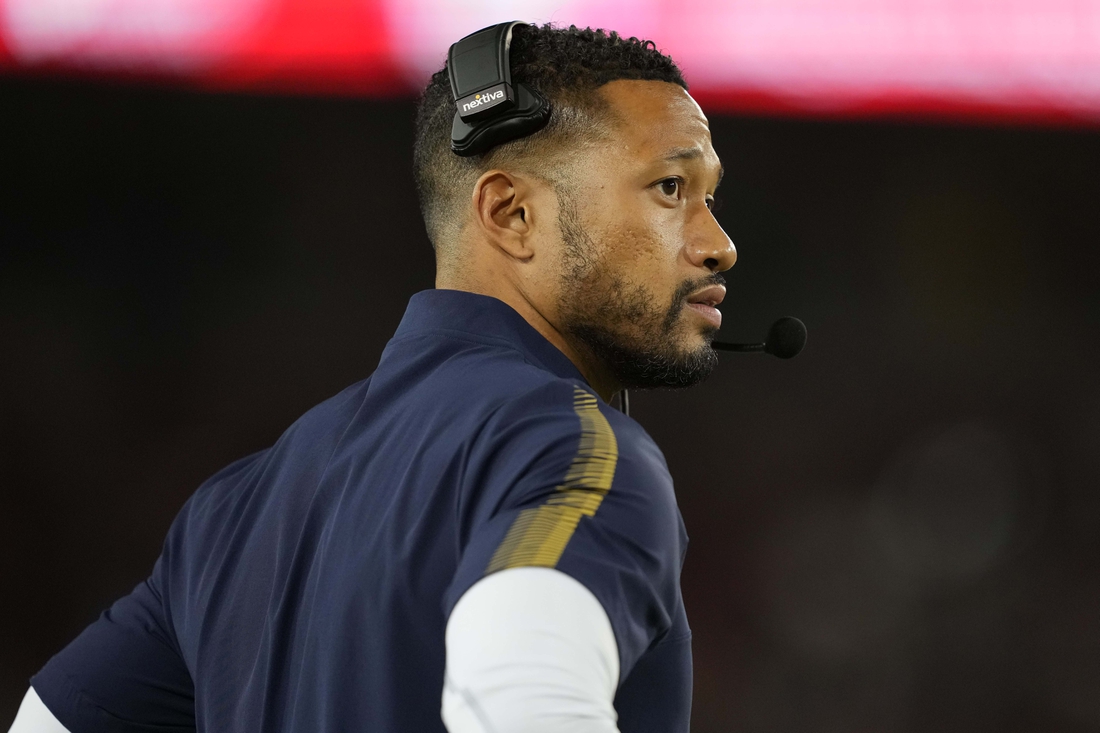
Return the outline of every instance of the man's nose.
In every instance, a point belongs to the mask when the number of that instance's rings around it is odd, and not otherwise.
[[[712,272],[720,272],[730,269],[736,262],[737,252],[733,243],[708,210],[705,216],[697,217],[697,227],[689,234],[686,250],[689,259],[694,266],[707,268]]]

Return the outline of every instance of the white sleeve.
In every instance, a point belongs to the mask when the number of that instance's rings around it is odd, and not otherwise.
[[[449,733],[617,733],[617,715],[612,704],[619,679],[618,649],[611,624],[601,604],[587,588],[570,576],[550,568],[523,567],[496,572],[480,580],[463,595],[453,609],[446,628],[446,668],[441,715]]]
[[[24,697],[15,719],[8,733],[70,733],[67,729],[61,724],[40,699],[35,690],[31,686]]]

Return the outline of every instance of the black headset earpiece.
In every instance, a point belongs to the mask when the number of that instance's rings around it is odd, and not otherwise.
[[[458,155],[466,157],[484,153],[495,145],[532,134],[546,125],[550,117],[550,104],[542,95],[526,84],[512,85],[509,52],[513,28],[523,22],[515,21],[487,27],[467,36],[451,46],[448,55],[448,74],[457,109],[452,125],[451,148]]]

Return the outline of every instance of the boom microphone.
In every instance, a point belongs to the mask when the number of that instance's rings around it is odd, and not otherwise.
[[[793,317],[784,317],[773,323],[769,330],[766,342],[753,344],[718,342],[712,342],[711,346],[718,350],[737,352],[765,352],[783,359],[789,359],[799,354],[804,347],[807,339],[807,329],[800,319]],[[619,394],[619,408],[624,414],[629,415],[629,398],[627,389],[620,389]]]
[[[791,317],[784,317],[773,323],[769,330],[765,343],[748,344],[740,343],[712,342],[712,347],[718,350],[737,352],[765,352],[783,359],[789,359],[799,354],[804,347],[807,339],[807,330],[803,322],[797,318]]]

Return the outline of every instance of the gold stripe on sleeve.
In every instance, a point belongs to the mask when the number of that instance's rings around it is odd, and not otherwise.
[[[581,421],[581,438],[577,453],[563,481],[542,505],[521,511],[493,556],[486,570],[486,574],[514,567],[555,567],[582,517],[594,515],[611,486],[617,462],[618,452],[615,434],[598,407],[597,398],[579,387],[574,387],[574,409]]]

